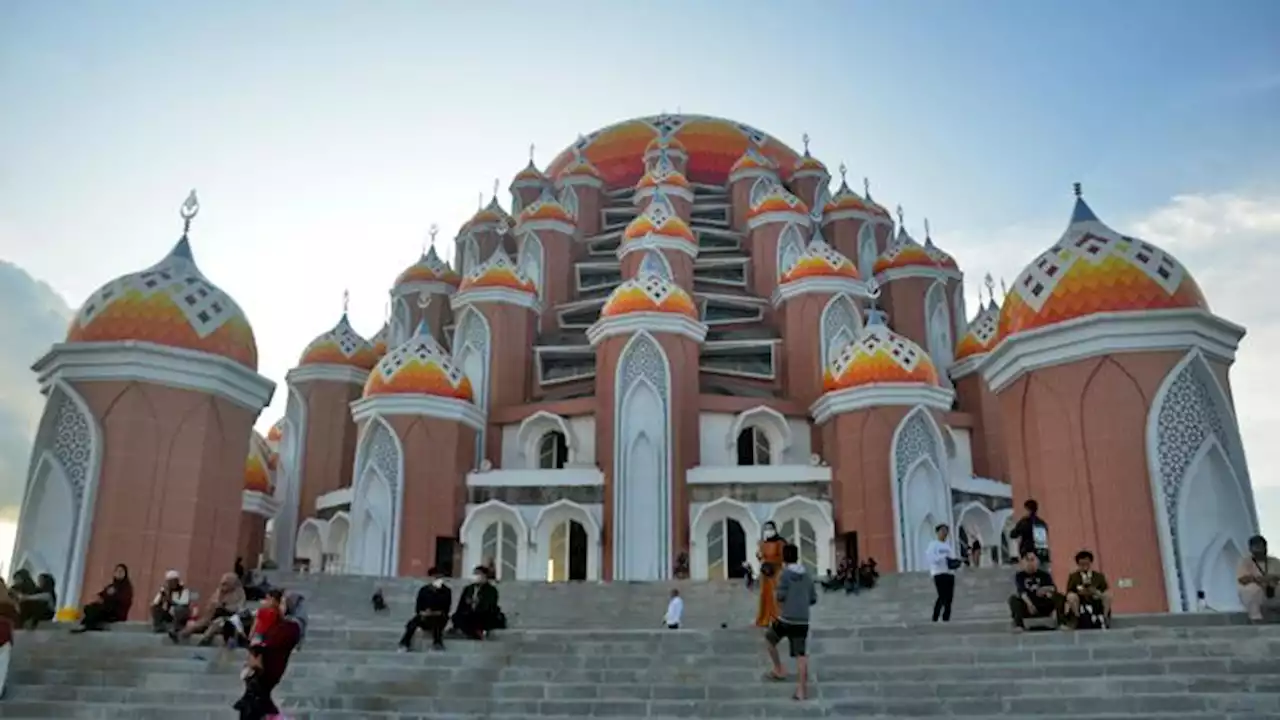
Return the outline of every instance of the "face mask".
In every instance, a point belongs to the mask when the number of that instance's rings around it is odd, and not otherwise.
[[[472,577],[472,581],[475,583],[481,583],[485,577],[477,574]]]
[[[766,538],[773,538],[777,536],[777,531],[771,528],[767,528],[765,531]]]
[[[435,578],[432,582],[433,586],[438,588],[444,586],[445,582],[443,578]]]

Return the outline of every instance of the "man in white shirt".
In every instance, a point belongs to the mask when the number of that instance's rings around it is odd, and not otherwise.
[[[956,557],[952,545],[948,542],[949,528],[945,523],[935,527],[936,539],[929,544],[925,552],[925,560],[933,579],[937,594],[932,616],[933,622],[938,622],[940,618],[944,622],[949,622],[951,613],[955,584],[954,570],[961,564]]]
[[[669,629],[679,629],[681,622],[683,611],[683,602],[678,589],[671,589],[671,596],[666,613],[664,617],[664,621]]]

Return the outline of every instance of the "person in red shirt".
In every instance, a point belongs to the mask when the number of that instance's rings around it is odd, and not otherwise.
[[[261,720],[279,714],[279,710],[271,697],[271,693],[281,680],[286,672],[291,654],[300,645],[305,633],[305,614],[301,611],[302,597],[293,594],[285,600],[283,618],[277,613],[260,613],[259,622],[268,621],[259,635],[259,623],[255,623],[255,644],[251,645],[245,670],[241,673],[245,684],[245,692],[233,706],[240,714],[240,720]]]

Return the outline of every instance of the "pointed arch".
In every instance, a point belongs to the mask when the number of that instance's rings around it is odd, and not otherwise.
[[[543,244],[535,232],[527,231],[521,237],[518,263],[517,267],[521,274],[534,283],[540,299],[544,291],[544,276],[545,256]]]
[[[673,280],[673,274],[671,266],[668,260],[663,253],[653,249],[645,250],[639,267],[639,274],[653,274],[669,281]]]
[[[576,220],[579,215],[579,202],[577,194],[573,186],[567,185],[560,189],[558,200],[562,207]]]
[[[862,334],[863,324],[859,310],[851,297],[845,293],[838,293],[828,301],[821,314],[819,339],[820,345],[819,359],[822,364],[818,371],[822,372],[833,363],[843,349],[856,340]]]
[[[587,555],[586,580],[601,580],[602,532],[598,521],[589,508],[566,498],[562,498],[544,507],[539,511],[534,523],[532,532],[537,553],[532,562],[531,574],[536,574],[538,568],[546,568],[551,557],[552,536],[557,527],[568,521],[576,522],[582,525],[587,537]]]
[[[908,527],[904,521],[904,485],[923,458],[927,459],[945,486],[945,478],[941,469],[946,467],[943,451],[944,446],[943,433],[929,410],[923,406],[917,406],[904,416],[893,434],[890,457],[893,476],[891,486],[895,526],[895,547],[899,571],[906,568],[905,554],[910,549],[907,541]],[[946,498],[945,509],[936,513],[950,524],[950,499]]]
[[[524,208],[524,203],[518,191],[514,189],[510,190],[511,200],[511,206],[512,210],[511,215],[517,218]]]
[[[460,274],[465,277],[478,267],[480,262],[478,241],[474,235],[469,232],[463,236],[458,244],[460,254],[458,261]]]
[[[771,192],[776,183],[775,179],[765,176],[761,176],[753,183],[749,192],[749,206],[754,207],[766,196]]]
[[[875,232],[874,224],[865,220],[859,228],[857,243],[857,261],[860,276],[865,280],[870,280],[874,275],[874,266],[879,254]]]
[[[307,560],[308,572],[317,573],[321,571],[324,549],[326,530],[324,522],[315,518],[307,518],[298,527],[295,545],[295,558]]]
[[[761,537],[761,523],[748,505],[728,496],[722,496],[704,504],[694,513],[690,526],[690,573],[694,580],[719,579],[711,577],[712,552],[717,549],[710,546],[717,539],[713,534],[723,537],[724,531],[714,529],[718,524],[727,527],[727,521],[734,521],[742,528],[746,541],[746,559],[754,565],[755,542]],[[725,562],[724,552],[715,562]]]
[[[1234,411],[1227,394],[1201,351],[1193,348],[1168,372],[1153,398],[1146,428],[1147,458],[1169,607],[1174,612],[1191,610],[1194,594],[1187,595],[1196,568],[1187,566],[1191,559],[1185,555],[1195,552],[1218,533],[1247,536],[1256,532],[1257,520],[1244,452]],[[1235,498],[1238,518],[1232,528],[1226,514],[1213,518],[1207,515],[1183,528],[1182,515],[1183,503],[1218,502],[1220,497]],[[1185,486],[1202,472],[1209,472],[1217,490],[1190,499]],[[1217,505],[1225,514],[1231,505]],[[1209,482],[1205,476],[1197,482]]]
[[[792,268],[802,255],[806,245],[804,237],[796,223],[788,223],[780,234],[777,247],[776,269],[779,277]]]
[[[488,320],[481,311],[474,306],[468,306],[463,312],[456,326],[452,346],[452,358],[455,364],[469,379],[473,389],[474,403],[487,413],[489,405],[489,382],[491,363],[491,329]],[[473,468],[480,469],[484,458],[485,429],[477,430]]]
[[[307,407],[305,399],[294,385],[290,384],[288,390],[285,419],[279,451],[279,463],[277,469],[277,492],[281,498],[281,504],[273,523],[274,559],[283,567],[290,567],[295,556],[296,529],[299,522],[301,497],[300,492],[300,473],[307,429]]]
[[[344,555],[348,567],[359,567],[363,574],[395,574],[399,564],[399,540],[402,528],[404,484],[404,450],[398,434],[384,417],[374,416],[364,423],[357,446],[350,523]]]
[[[407,341],[414,329],[413,322],[413,314],[408,301],[404,296],[393,297],[392,304],[391,325],[389,333],[388,346],[395,347]]]
[[[658,341],[647,332],[641,331],[631,337],[620,353],[615,381],[615,429],[613,513],[614,578],[626,580],[666,579],[671,574],[671,455],[673,444],[670,412],[671,380],[672,375],[669,360]]]
[[[537,469],[539,456],[538,448],[540,440],[549,432],[560,432],[564,437],[568,452],[568,463],[576,462],[579,444],[571,426],[565,418],[545,410],[541,410],[522,420],[517,431],[517,445],[525,462],[525,468]]]
[[[764,405],[758,405],[735,416],[726,435],[726,447],[731,449],[736,446],[740,433],[749,428],[755,428],[764,433],[769,442],[770,450],[770,465],[784,465],[786,451],[790,448],[792,441],[791,429],[786,417],[776,410]]]
[[[493,499],[470,509],[460,529],[464,552],[464,568],[469,569],[486,563],[490,560],[494,561],[500,580],[528,579],[527,560],[529,549],[529,528],[518,509],[504,502]],[[507,577],[514,572],[515,578]]]
[[[825,207],[831,198],[829,179],[824,177],[815,187],[814,192],[814,196],[810,205],[811,211],[819,224],[820,223]]]
[[[350,534],[351,521],[347,512],[339,511],[330,518],[328,530],[325,539],[325,554],[329,557],[330,566],[326,569],[333,574],[345,574],[347,570],[346,550]]]
[[[928,349],[930,357],[938,371],[939,378],[945,382],[949,382],[948,368],[952,365],[955,345],[952,327],[952,322],[944,282],[938,281],[931,285],[926,295],[925,310],[925,324],[928,334]]]
[[[968,317],[965,298],[965,290],[963,282],[958,282],[953,294],[953,326],[954,332],[953,337],[960,338],[966,333],[968,325]]]
[[[777,526],[781,535],[799,548],[802,561],[816,572],[832,566],[831,555],[834,538],[834,524],[829,504],[799,495],[794,495],[774,505],[771,510],[769,520]]]

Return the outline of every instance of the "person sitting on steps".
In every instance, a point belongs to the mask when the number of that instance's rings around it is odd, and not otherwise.
[[[414,634],[420,629],[430,632],[432,639],[432,649],[436,651],[444,651],[443,635],[452,605],[452,594],[442,573],[433,566],[428,573],[431,582],[421,587],[417,595],[414,616],[409,619],[399,643],[399,651],[404,652],[411,651]]]
[[[808,663],[807,652],[807,641],[812,606],[817,603],[818,598],[814,579],[799,561],[799,548],[789,543],[782,548],[783,567],[779,570],[775,592],[778,606],[778,616],[766,631],[767,650],[772,667],[767,676],[770,680],[781,681],[787,679],[776,647],[784,637],[788,642],[790,654],[797,661],[797,687],[792,699],[802,701],[807,698]]]
[[[1269,555],[1266,539],[1259,534],[1250,538],[1248,543],[1249,555],[1241,560],[1237,572],[1240,600],[1251,622],[1259,623],[1264,621],[1264,610],[1280,611],[1280,601],[1277,597],[1277,589],[1280,585],[1280,561]]]
[[[1093,569],[1094,556],[1089,550],[1080,550],[1075,557],[1077,569],[1069,575],[1067,585],[1065,623],[1064,628],[1072,629],[1105,628],[1110,627],[1111,611],[1111,596],[1107,579],[1103,573]]]
[[[481,640],[496,630],[505,628],[505,620],[499,605],[499,595],[497,587],[492,583],[487,568],[480,566],[474,569],[472,582],[464,588],[453,616],[452,621],[454,631],[468,638]]]
[[[18,597],[18,604],[20,616],[20,626],[24,629],[35,630],[39,623],[53,620],[56,614],[57,602],[55,579],[49,573],[41,573],[37,576],[34,592],[19,592]]]
[[[153,600],[150,610],[153,631],[157,633],[177,632],[183,629],[191,617],[191,593],[182,583],[180,573],[176,570],[168,570],[165,575],[164,583]]]
[[[1022,555],[1022,569],[1015,576],[1015,594],[1010,597],[1008,602],[1015,630],[1021,631],[1026,629],[1025,620],[1035,618],[1053,618],[1055,626],[1061,623],[1063,597],[1057,590],[1049,573],[1040,568],[1038,555],[1033,548]]]
[[[72,630],[73,633],[103,630],[107,624],[126,621],[133,599],[133,590],[126,565],[120,564],[115,567],[112,580],[98,595],[98,600],[88,604],[83,608],[81,624]]]

